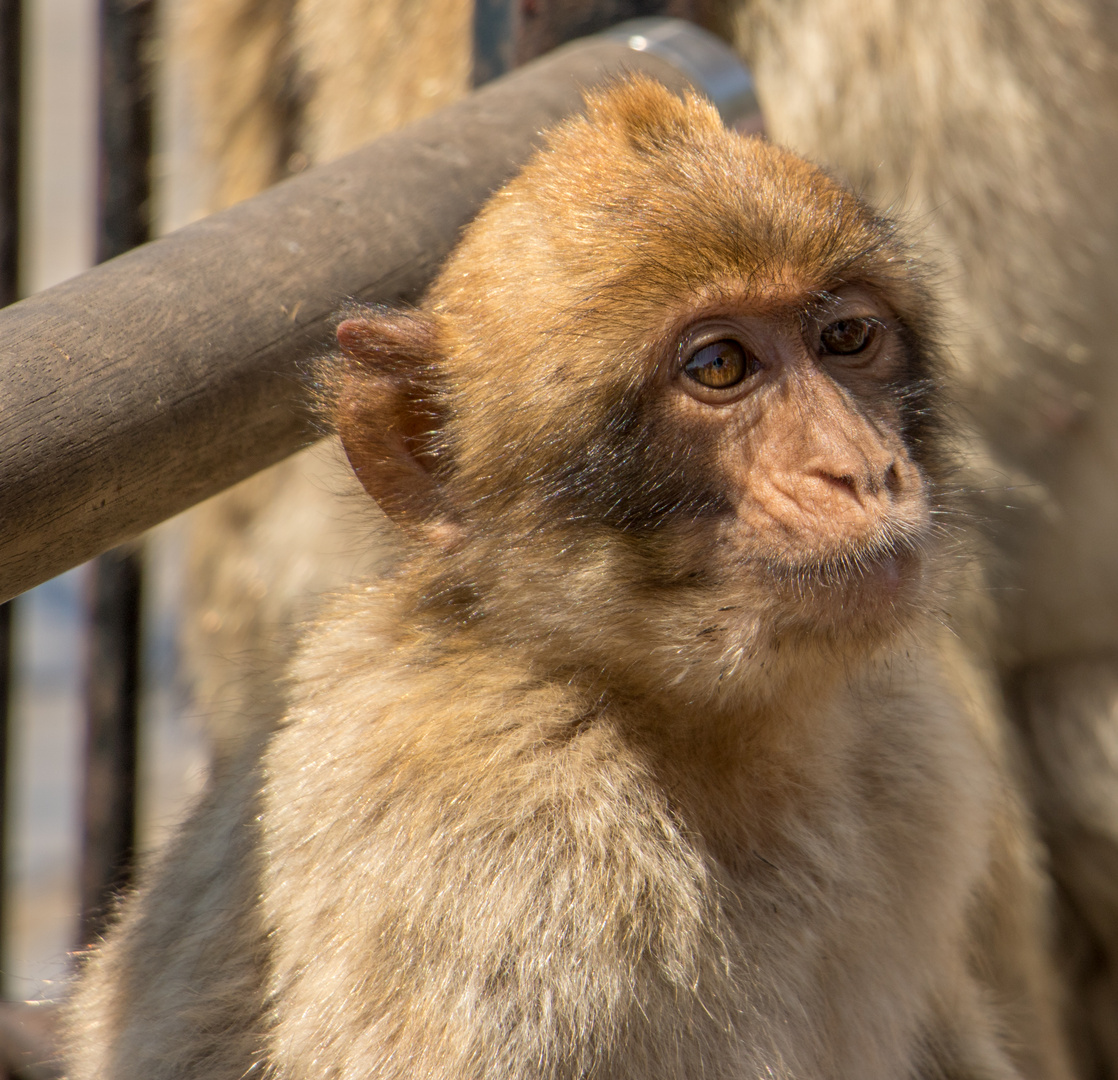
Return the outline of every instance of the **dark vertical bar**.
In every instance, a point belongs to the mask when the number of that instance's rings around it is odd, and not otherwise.
[[[138,626],[141,584],[139,549],[122,546],[98,558],[91,566],[87,658],[87,739],[83,809],[83,840],[80,884],[82,904],[81,943],[89,944],[103,928],[114,893],[127,883],[134,839],[136,783],[138,679]]]
[[[22,0],[0,0],[0,308],[18,299],[18,277],[20,222],[20,160],[22,96]],[[12,622],[12,606],[10,602],[0,606],[0,971],[5,967],[6,894],[8,781],[9,714],[11,692]]]
[[[151,156],[152,146],[152,81],[147,56],[151,49],[154,26],[154,0],[101,0],[101,75],[97,262],[107,260],[147,241],[150,237]]]
[[[13,601],[0,605],[0,972],[6,970],[8,954],[6,926],[7,912],[7,893],[8,812],[9,740],[13,642],[12,637]]]
[[[129,881],[135,828],[142,555],[140,547],[128,544],[96,559],[90,567],[87,687],[87,751],[83,816],[81,944],[91,942],[102,929],[114,895]],[[152,80],[148,60],[154,32],[154,0],[101,0],[101,44],[97,261],[104,261],[146,241],[150,236],[152,121]]]
[[[20,153],[22,0],[0,0],[0,307],[13,302],[18,297],[19,217],[19,161]]]
[[[473,32],[473,62],[472,81],[476,88],[509,71],[514,65],[514,18],[521,0],[475,0]]]

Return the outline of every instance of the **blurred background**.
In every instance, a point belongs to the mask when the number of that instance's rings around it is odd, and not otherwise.
[[[9,682],[8,787],[3,818],[7,845],[0,961],[1,993],[6,1000],[38,1000],[53,997],[79,939],[82,775],[86,744],[85,711],[89,568],[80,567],[12,601],[11,672]],[[99,0],[22,0],[18,291],[21,297],[42,290],[92,266],[97,250]],[[157,845],[202,783],[206,759],[205,737],[176,664],[176,619],[179,606],[183,529],[174,519],[149,534],[143,556],[145,572],[140,614],[136,848],[141,852]],[[199,216],[203,180],[192,163],[190,103],[175,63],[151,63],[159,83],[154,87],[151,226],[153,233],[167,232]],[[166,21],[176,16],[175,0],[162,0],[149,50],[157,50]]]

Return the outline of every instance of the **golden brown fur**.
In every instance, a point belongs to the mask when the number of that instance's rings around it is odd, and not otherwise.
[[[1098,810],[1118,804],[1118,773],[1108,752],[1115,728],[1112,690],[1118,669],[1118,499],[1111,497],[1118,468],[1118,364],[1114,363],[1116,88],[1115,8],[1109,0],[720,0],[705,12],[751,62],[772,137],[835,169],[870,199],[916,220],[941,254],[948,297],[942,328],[970,425],[967,485],[985,493],[974,512],[990,526],[995,630],[985,618],[963,619],[981,649],[992,648],[1025,742],[1064,903],[1072,1009],[1084,1075],[1118,1076],[1113,1017],[1118,1010],[1118,876],[1097,868],[1118,863],[1118,814]],[[199,44],[196,70],[213,106],[203,118],[223,175],[273,176],[293,148],[312,160],[330,156],[382,130],[380,117],[400,113],[398,87],[411,86],[413,71],[440,82],[446,95],[462,92],[468,67],[467,2],[438,0],[399,6],[378,0],[356,6],[301,0],[297,19],[286,0],[257,22],[236,15],[237,5],[193,0]],[[315,464],[309,481],[293,461],[239,497],[234,513],[208,518],[199,532],[194,658],[200,697],[228,729],[258,701],[270,702],[250,727],[267,726],[278,710],[271,691],[292,642],[291,624],[312,609],[308,595],[345,579],[325,490],[338,486],[334,465]],[[374,54],[384,27],[408,26],[418,51]],[[254,129],[236,120],[255,109],[276,119]],[[273,539],[296,516],[307,525],[298,538]],[[291,116],[291,86],[309,118]],[[278,42],[281,64],[257,64]],[[221,564],[213,553],[231,545],[238,556]],[[311,66],[326,77],[311,81],[298,74]],[[280,152],[260,149],[264,130]],[[375,94],[353,94],[356,85],[377,86]],[[414,108],[446,98],[418,96]]]
[[[248,755],[234,800],[207,805],[179,843],[187,890],[175,901],[172,862],[90,969],[76,999],[72,1077],[241,1076],[255,1067],[272,1077],[522,1077],[1053,1080],[1067,1076],[1044,949],[1043,891],[986,679],[939,623],[953,585],[941,527],[947,460],[937,422],[932,316],[915,253],[859,200],[790,153],[724,131],[713,108],[638,81],[589,99],[588,119],[569,122],[472,225],[417,313],[361,312],[338,330],[350,360],[337,374],[337,425],[357,475],[400,525],[401,558],[393,574],[345,594],[307,639],[293,668],[288,716],[256,767]],[[725,385],[687,375],[710,341],[743,343],[748,375]],[[155,954],[171,977],[167,991],[145,993]]]
[[[1118,581],[1111,543],[1118,503],[1085,495],[1105,490],[1118,456],[1109,407],[1118,378],[1114,361],[1115,201],[1101,195],[1114,166],[1118,132],[1115,20],[1118,13],[1109,2],[909,3],[900,19],[889,0],[814,5],[758,0],[740,10],[738,42],[756,71],[767,122],[778,140],[826,163],[874,202],[918,220],[943,258],[950,308],[944,331],[953,376],[976,432],[968,450],[1002,549],[1013,557],[993,564],[1006,587],[1000,649],[1006,665],[1113,647],[1118,623]]]

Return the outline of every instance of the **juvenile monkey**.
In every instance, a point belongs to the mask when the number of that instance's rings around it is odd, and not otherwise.
[[[943,331],[951,380],[968,407],[962,457],[974,468],[965,482],[987,496],[977,510],[992,541],[987,564],[995,619],[970,619],[970,644],[991,650],[1022,742],[1035,767],[1031,782],[1061,899],[1069,1009],[1083,1075],[1118,1078],[1118,773],[1111,748],[1118,725],[1118,458],[1118,304],[1118,236],[1112,183],[1118,163],[1118,22],[1112,0],[714,0],[685,6],[732,42],[751,64],[770,137],[831,168],[877,207],[900,207],[926,230],[944,268]],[[327,160],[377,135],[388,125],[463,92],[469,80],[470,0],[184,0],[196,28],[193,72],[223,201],[249,192],[292,160]],[[263,728],[274,714],[270,693],[315,584],[345,580],[336,552],[345,548],[320,492],[338,486],[319,460],[308,482],[295,458],[211,506],[195,534],[195,637],[188,651],[200,702],[221,719],[248,717],[245,700],[265,701]],[[653,5],[540,0],[522,12],[549,24],[585,25],[585,13],[645,12]]]
[[[400,529],[401,560],[387,579],[351,590],[307,637],[292,670],[288,716],[243,784],[224,863],[204,868],[188,851],[219,820],[205,807],[164,866],[189,876],[174,927],[151,903],[126,921],[88,973],[75,1005],[73,1078],[134,1076],[447,1078],[811,1078],[1000,1080],[1067,1077],[1042,948],[1041,895],[981,671],[968,668],[938,618],[952,586],[940,515],[947,462],[936,395],[935,322],[917,258],[894,227],[825,175],[787,152],[725,131],[713,107],[638,79],[597,94],[478,216],[417,311],[360,311],[338,328],[346,362],[330,374],[335,422],[356,476]],[[138,976],[142,963],[165,974],[149,991]]]

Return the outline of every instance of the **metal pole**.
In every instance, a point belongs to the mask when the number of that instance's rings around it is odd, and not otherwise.
[[[100,556],[91,568],[87,638],[86,725],[80,881],[81,902],[80,945],[88,945],[102,930],[114,896],[129,881],[135,824],[139,665],[139,620],[141,585],[141,566],[137,547],[120,546]]]
[[[714,14],[712,0],[476,0],[474,13],[473,84],[479,86],[567,42],[605,30],[625,21],[639,18],[662,17],[684,19],[713,30]]]
[[[0,0],[0,307],[14,302],[18,295],[19,221],[19,177],[21,102],[21,72],[22,0]]]
[[[96,262],[104,262],[150,240],[152,124],[152,77],[145,54],[151,51],[155,13],[154,0],[101,0],[101,57],[100,86],[98,226]]]
[[[20,222],[20,162],[22,95],[22,0],[0,0],[0,308],[12,303],[18,298],[18,277]],[[0,971],[6,966],[6,924],[7,910],[5,880],[8,846],[8,761],[12,658],[12,604],[0,604]]]

